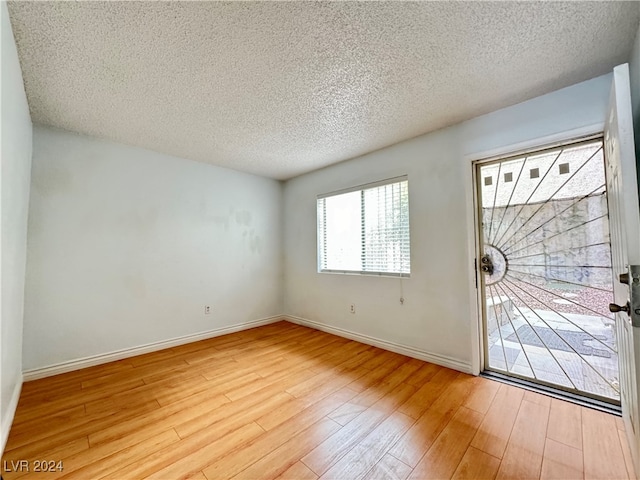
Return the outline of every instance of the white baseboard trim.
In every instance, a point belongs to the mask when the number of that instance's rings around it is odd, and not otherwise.
[[[111,352],[73,360],[45,367],[24,371],[23,376],[24,381],[30,381],[60,374],[131,357],[164,349],[249,329],[285,320],[283,315],[277,315],[239,324],[175,338]]]
[[[21,376],[13,391],[9,404],[7,408],[5,417],[1,419],[0,436],[0,457],[3,454],[8,438],[15,414],[19,400],[24,377]]]
[[[167,340],[74,360],[23,372],[23,381],[29,381],[39,379],[135,356],[240,331],[273,323],[283,320],[330,333],[346,338],[404,355],[467,373],[472,373],[472,366],[455,358],[431,353],[408,346],[361,334],[315,321],[289,315],[278,315],[257,320],[220,328]],[[14,409],[10,411],[15,412],[20,392],[21,384],[11,401]],[[2,425],[2,438],[5,442],[5,421]],[[7,436],[11,424],[7,426]]]
[[[430,353],[422,350],[369,336],[361,334],[337,327],[331,326],[315,321],[289,315],[284,315],[283,318],[290,322],[340,336],[346,338],[387,350],[414,358],[432,363],[466,373],[472,374],[472,365],[454,358],[442,355]]]

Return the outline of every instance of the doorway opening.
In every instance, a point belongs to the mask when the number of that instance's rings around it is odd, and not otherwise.
[[[484,370],[615,405],[620,405],[618,353],[615,320],[607,307],[613,299],[613,279],[603,144],[600,136],[511,157],[478,162],[475,166],[479,228],[479,283],[483,322]]]

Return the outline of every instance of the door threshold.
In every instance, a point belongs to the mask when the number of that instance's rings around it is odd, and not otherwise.
[[[490,371],[480,372],[480,376],[503,383],[548,396],[573,403],[582,406],[618,416],[622,416],[621,406],[557,389],[521,379]]]

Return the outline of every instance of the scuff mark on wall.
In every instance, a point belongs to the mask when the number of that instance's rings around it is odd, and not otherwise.
[[[236,223],[240,225],[251,226],[252,216],[251,212],[244,210],[243,211],[239,211],[235,213],[236,219]]]
[[[249,245],[252,253],[257,254],[261,253],[262,249],[262,241],[260,237],[252,233],[250,239]]]
[[[230,219],[228,216],[218,215],[214,215],[210,217],[209,217],[212,222],[217,225],[220,225],[224,226],[225,232],[229,230]]]
[[[74,184],[72,172],[62,166],[49,163],[48,168],[42,170],[39,175],[35,175],[32,180],[33,188],[43,195],[51,195],[69,193],[73,188]]]

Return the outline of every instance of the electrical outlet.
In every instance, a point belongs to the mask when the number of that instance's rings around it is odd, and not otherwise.
[[[350,307],[350,313],[354,314],[356,313],[355,304],[351,304]]]
[[[211,313],[211,307],[208,305],[207,304],[204,308],[204,313],[207,315]]]

